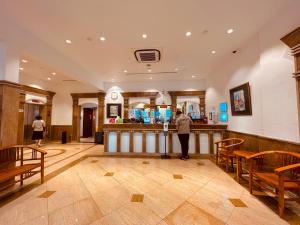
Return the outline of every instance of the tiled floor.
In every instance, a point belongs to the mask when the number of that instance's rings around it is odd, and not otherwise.
[[[248,225],[272,225],[289,224],[260,201],[209,160],[193,160],[183,161],[175,159],[170,160],[148,159],[145,165],[145,159],[123,158],[89,157],[30,191],[0,208],[0,225],[116,225],[167,225],[198,225],[213,225],[224,224],[237,225],[241,224]],[[174,179],[179,177],[183,179]]]

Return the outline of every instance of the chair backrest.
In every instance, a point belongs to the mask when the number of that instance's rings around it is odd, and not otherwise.
[[[225,139],[220,141],[220,147],[224,148],[229,151],[232,151],[240,149],[241,146],[244,142],[244,140],[239,138],[228,138],[230,139]]]
[[[295,164],[300,163],[300,154],[295,152],[283,151],[277,150],[273,150],[271,151],[266,151],[258,153],[259,156],[256,159],[256,163],[255,170],[264,171],[273,171],[278,168],[286,166]],[[299,168],[295,170],[291,171],[291,175],[299,177],[300,173],[300,172]]]

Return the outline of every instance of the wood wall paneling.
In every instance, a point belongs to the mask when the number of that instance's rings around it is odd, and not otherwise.
[[[66,131],[67,133],[67,142],[70,142],[72,139],[72,125],[52,125],[51,128],[51,140],[56,141],[61,141],[61,138],[62,132]]]

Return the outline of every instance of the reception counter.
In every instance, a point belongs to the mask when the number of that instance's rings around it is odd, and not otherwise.
[[[110,153],[145,153],[153,154],[164,153],[165,149],[165,137],[163,131],[163,124],[104,124],[103,131],[104,129],[104,151]],[[228,125],[193,124],[191,127],[191,131],[189,143],[189,154],[208,155],[215,153],[215,149],[214,142],[222,139]],[[175,125],[169,125],[169,129],[166,141],[167,153],[180,153],[181,149]]]

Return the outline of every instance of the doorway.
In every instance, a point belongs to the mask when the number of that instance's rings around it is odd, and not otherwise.
[[[93,135],[93,124],[94,112],[93,108],[83,108],[83,133],[82,137],[85,138],[92,137]]]
[[[32,128],[32,124],[36,116],[40,115],[42,105],[33,104],[25,103],[24,106],[24,130],[23,143],[27,145],[30,144],[34,143],[34,141],[32,141],[32,134],[33,130]]]

